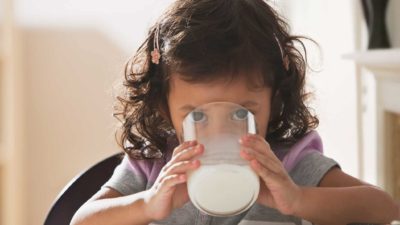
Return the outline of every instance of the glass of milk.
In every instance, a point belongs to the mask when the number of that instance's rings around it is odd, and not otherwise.
[[[240,105],[229,102],[213,102],[199,106],[187,114],[183,122],[183,136],[185,141],[195,140],[204,145],[205,149],[204,153],[197,158],[201,161],[201,166],[197,169],[188,173],[188,191],[191,202],[201,211],[207,214],[215,216],[231,216],[236,215],[246,210],[252,206],[258,197],[259,189],[259,179],[255,172],[250,168],[249,162],[241,158],[239,154],[240,150],[240,145],[239,141],[240,137],[248,133],[256,134],[256,128],[254,115],[248,110]]]

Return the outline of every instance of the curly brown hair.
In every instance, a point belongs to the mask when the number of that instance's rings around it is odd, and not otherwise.
[[[170,117],[167,101],[170,75],[174,72],[181,74],[183,79],[193,82],[206,82],[221,78],[221,74],[228,74],[232,79],[239,75],[239,71],[259,71],[262,76],[263,85],[273,88],[273,95],[271,109],[271,113],[266,140],[273,143],[292,144],[310,130],[318,127],[318,119],[311,112],[305,103],[309,94],[305,90],[305,77],[307,64],[306,57],[306,50],[300,36],[290,36],[288,23],[270,6],[264,0],[177,0],[150,29],[146,39],[126,64],[122,91],[117,98],[114,116],[119,119],[122,125],[116,134],[117,142],[131,158],[140,159],[149,159],[162,157],[165,150],[168,138],[176,136]],[[151,52],[155,46],[157,42],[161,56],[159,64],[151,63]],[[295,46],[296,42],[301,48]]]

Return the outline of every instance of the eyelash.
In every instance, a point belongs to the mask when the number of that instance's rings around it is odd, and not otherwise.
[[[248,109],[247,110],[255,116],[256,116],[257,112],[256,114],[256,111]],[[189,113],[185,114],[184,113],[183,118],[186,118]]]

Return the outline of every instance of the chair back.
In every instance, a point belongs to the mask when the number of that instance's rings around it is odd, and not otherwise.
[[[60,193],[53,204],[45,220],[44,225],[69,225],[72,218],[75,213],[79,208],[82,205],[99,190],[104,183],[110,178],[116,166],[119,165],[123,157],[123,153],[118,153],[103,160],[72,179],[64,188]]]

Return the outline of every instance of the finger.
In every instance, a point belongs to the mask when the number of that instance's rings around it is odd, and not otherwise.
[[[246,146],[251,147],[256,150],[263,153],[264,152],[268,152],[266,151],[271,149],[270,148],[269,143],[264,140],[261,136],[253,134],[247,134],[240,139],[241,144]],[[271,151],[272,153],[272,150]]]
[[[243,136],[240,140],[240,141],[245,152],[249,153],[250,157],[251,156],[255,156],[249,158],[250,160],[254,158],[261,158],[260,162],[265,166],[267,166],[272,165],[274,169],[272,170],[274,171],[278,171],[283,168],[282,162],[278,159],[275,154],[270,148],[268,142],[267,142],[259,135],[248,134],[248,135]],[[248,150],[251,149],[258,153],[259,154],[251,154],[253,151]]]
[[[263,154],[267,154],[270,157],[276,161],[280,161],[276,156],[274,152],[271,149],[269,143],[265,141],[265,139],[258,135],[250,134],[248,134],[240,139],[241,144],[244,146],[249,147]]]
[[[200,165],[200,161],[198,160],[194,160],[192,161],[184,161],[176,163],[170,167],[168,169],[166,172],[167,175],[180,174],[185,173],[189,170],[192,170],[198,168]]]
[[[273,160],[272,160],[265,155],[255,151],[251,149],[246,148],[241,150],[241,154],[245,159],[249,161],[253,160],[253,159],[258,161],[262,166],[270,170],[275,173],[279,173],[282,172],[282,167],[280,163],[278,163]]]
[[[184,174],[173,174],[175,175],[171,175],[164,178],[160,184],[160,186],[159,187],[162,192],[167,192],[172,191],[172,187],[173,188],[178,184],[180,184],[186,182],[186,175]]]
[[[194,147],[190,147],[182,150],[173,157],[171,159],[164,167],[162,170],[163,171],[167,171],[169,167],[170,167],[176,163],[182,161],[186,161],[190,160],[196,156],[201,155],[204,151],[204,146],[200,144],[199,144]]]
[[[241,149],[240,152],[240,156],[245,159],[245,160],[250,161],[254,159],[255,159],[254,156],[248,153],[243,149]]]
[[[202,154],[204,151],[204,147],[202,144],[198,144],[192,148],[187,148],[178,153],[171,161],[176,162],[180,161],[189,160],[198,155]]]
[[[257,174],[257,175],[261,177],[262,179],[266,184],[270,182],[275,174],[269,170],[265,168],[255,159],[251,160],[250,164],[253,169]]]
[[[197,143],[197,141],[195,140],[191,140],[193,141],[188,141],[184,142],[176,147],[173,151],[172,157],[173,156],[177,154],[183,150],[190,147],[194,147]]]
[[[280,185],[281,187],[283,183],[289,181],[290,179],[289,175],[284,171],[280,173],[276,173],[269,169],[262,166],[257,160],[253,159],[250,163],[250,166],[256,173],[264,182],[267,187],[269,188],[271,184],[275,186],[276,185]]]

